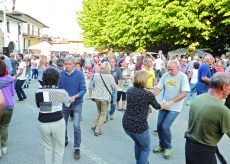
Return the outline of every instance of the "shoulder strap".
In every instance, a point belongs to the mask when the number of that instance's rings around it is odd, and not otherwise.
[[[100,72],[100,76],[103,82],[103,83],[110,95],[112,95],[110,91],[105,83],[103,78],[102,77],[101,73]]]

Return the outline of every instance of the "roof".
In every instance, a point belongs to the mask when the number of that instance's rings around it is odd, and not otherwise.
[[[17,17],[13,16],[9,14],[6,14],[6,16],[21,22],[26,23],[27,23],[27,22]],[[3,14],[3,12],[4,11],[0,10],[0,14]],[[0,21],[4,21],[2,20],[0,20]]]
[[[12,16],[20,17],[20,19],[24,19],[22,18],[21,17],[21,16],[25,16],[37,22],[43,26],[45,28],[50,28],[48,26],[41,22],[29,15],[21,12],[15,11],[11,13],[8,14]],[[25,19],[24,21],[26,21]]]

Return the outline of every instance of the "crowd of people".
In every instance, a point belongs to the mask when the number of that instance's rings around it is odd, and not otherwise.
[[[224,161],[224,159],[218,151],[217,144],[221,138],[226,133],[230,138],[230,112],[228,104],[230,104],[228,96],[230,92],[230,61],[227,57],[215,58],[209,54],[196,55],[192,58],[185,55],[172,57],[171,59],[166,59],[161,50],[155,59],[152,55],[132,55],[123,53],[110,55],[105,54],[101,55],[95,55],[89,54],[85,56],[78,55],[74,56],[69,55],[64,58],[60,58],[55,55],[51,55],[50,59],[46,56],[26,56],[22,54],[10,54],[10,58],[4,55],[0,55],[0,137],[1,141],[0,148],[0,157],[7,153],[8,127],[13,113],[14,103],[13,98],[15,89],[18,97],[18,102],[24,102],[27,98],[24,89],[29,88],[30,81],[34,79],[39,82],[39,88],[35,94],[36,103],[39,110],[38,121],[39,119],[39,128],[45,151],[45,161],[47,164],[54,163],[62,163],[65,147],[69,143],[67,131],[67,125],[70,119],[72,120],[74,132],[74,159],[80,159],[81,131],[82,110],[83,98],[88,89],[88,93],[87,97],[96,103],[97,113],[91,127],[95,136],[99,136],[103,134],[103,125],[109,120],[114,120],[116,110],[124,112],[122,123],[125,133],[134,141],[135,159],[137,164],[145,164],[149,163],[149,155],[151,151],[151,140],[148,123],[148,117],[153,108],[158,110],[157,129],[153,131],[158,134],[159,140],[159,145],[153,149],[153,153],[159,153],[164,152],[164,159],[170,159],[173,153],[171,127],[183,108],[184,103],[190,107],[188,129],[185,133],[186,143],[186,164],[217,163],[215,155],[217,153],[219,160]],[[86,86],[87,78],[90,83]],[[226,99],[225,105],[222,101]]]

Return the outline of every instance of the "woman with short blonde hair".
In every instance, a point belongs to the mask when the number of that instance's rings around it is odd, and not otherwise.
[[[100,73],[105,74],[109,74],[111,71],[111,67],[109,63],[108,62],[104,62],[103,64],[102,62],[100,69]]]
[[[149,91],[145,90],[146,85],[149,77],[147,72],[143,70],[136,72],[136,73],[134,77],[134,87],[129,88],[127,92],[127,105],[125,113],[123,117],[122,124],[125,131],[127,135],[131,137],[134,141],[135,145],[135,155],[136,163],[147,164],[150,151],[151,139],[149,131],[148,122],[147,122],[149,106],[150,105],[156,109],[166,109],[170,107],[167,105],[160,105],[157,101],[154,95]]]
[[[133,83],[134,87],[141,88],[145,88],[148,80],[149,79],[149,75],[148,72],[144,71],[137,71],[135,74]]]
[[[48,67],[48,65],[47,56],[43,55],[40,57],[40,60],[38,66],[38,77],[37,78],[41,86],[43,86],[43,80],[42,79],[43,73]]]
[[[111,99],[111,95],[112,91],[116,91],[117,89],[117,87],[114,79],[112,75],[110,74],[111,70],[110,64],[108,62],[104,62],[101,66],[100,73],[96,73],[94,76],[92,83],[92,87],[93,91],[92,98],[95,102],[97,107],[97,115],[95,121],[93,122],[92,129],[94,132],[95,136],[101,135],[102,133],[102,127],[106,118],[106,117]]]

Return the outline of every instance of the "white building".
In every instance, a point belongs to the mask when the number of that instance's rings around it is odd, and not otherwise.
[[[6,31],[7,32],[5,41],[7,42],[5,44],[4,41],[4,23],[3,18],[4,20],[3,11],[0,11],[0,52],[3,48],[4,47],[9,47],[9,53],[14,52],[22,52],[23,48],[23,36],[21,32],[21,28],[24,23],[26,23],[26,22],[16,17],[9,14],[6,14],[6,21],[7,19],[6,28],[7,28]]]

